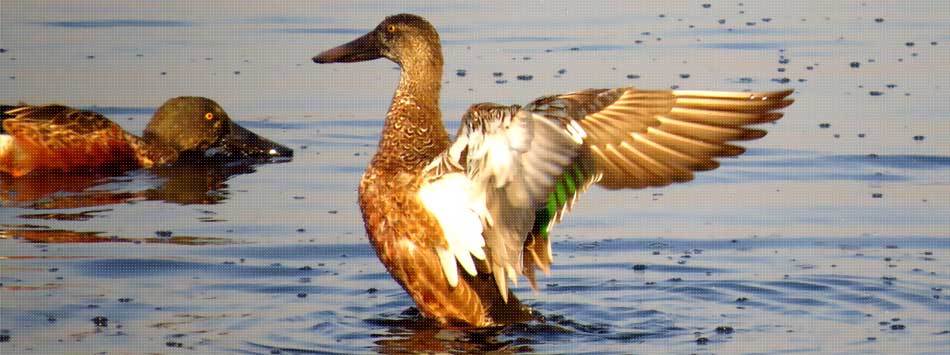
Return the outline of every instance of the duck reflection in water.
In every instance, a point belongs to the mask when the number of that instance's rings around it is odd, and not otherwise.
[[[466,353],[478,353],[509,354],[529,352],[534,351],[527,345],[511,339],[511,331],[518,332],[517,326],[494,326],[478,328],[447,328],[443,326],[435,319],[423,317],[416,308],[411,307],[398,316],[387,318],[376,318],[365,320],[370,324],[388,329],[382,334],[373,334],[379,339],[375,341],[375,351],[381,354],[451,353],[459,352]]]
[[[262,163],[283,162],[288,160],[243,160],[225,163],[220,161],[205,159],[194,161],[190,159],[149,169],[130,171],[118,176],[95,174],[62,173],[53,175],[43,174],[30,174],[16,178],[0,173],[0,206],[42,209],[59,209],[98,206],[140,201],[161,201],[185,205],[192,204],[215,204],[228,198],[227,182],[232,176],[256,172],[256,166]]]

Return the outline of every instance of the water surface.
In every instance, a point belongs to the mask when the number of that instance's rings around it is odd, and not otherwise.
[[[235,352],[253,354],[459,353],[628,354],[632,353],[841,354],[943,354],[950,348],[950,261],[950,91],[950,8],[936,0],[902,3],[820,2],[685,2],[646,4],[619,2],[518,4],[326,3],[301,1],[261,4],[166,2],[4,2],[0,20],[0,103],[60,103],[98,110],[138,134],[157,106],[170,97],[195,94],[216,99],[240,125],[296,150],[293,161],[278,164],[136,171],[117,176],[0,177],[0,354]],[[310,57],[368,31],[387,15],[411,11],[429,18],[440,31],[446,63],[442,104],[447,125],[453,133],[467,105],[477,102],[526,103],[535,97],[593,87],[618,87],[759,90],[795,89],[795,102],[764,139],[746,144],[750,151],[687,184],[649,190],[588,192],[553,233],[555,266],[536,294],[523,279],[514,289],[545,321],[477,331],[440,329],[418,317],[409,298],[387,274],[366,241],[356,201],[356,183],[373,153],[398,73],[389,61],[317,66]]]

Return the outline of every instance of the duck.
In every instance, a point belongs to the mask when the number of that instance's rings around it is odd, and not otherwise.
[[[158,108],[140,137],[123,130],[119,125],[97,112],[57,104],[6,106],[0,107],[0,173],[18,177],[32,173],[115,173],[170,164],[180,161],[196,162],[209,159],[213,161],[231,161],[239,159],[279,159],[292,157],[293,150],[260,136],[233,122],[220,105],[212,99],[194,96],[183,96],[170,99]]]
[[[386,115],[378,147],[359,183],[358,200],[368,238],[385,268],[412,299],[422,315],[447,326],[470,327],[496,326],[537,319],[539,315],[517,299],[511,289],[523,276],[537,292],[536,271],[550,275],[552,261],[551,228],[569,212],[581,194],[595,185],[611,190],[659,187],[691,180],[696,172],[718,168],[717,158],[740,156],[746,149],[731,142],[762,138],[767,131],[749,126],[776,121],[784,115],[779,110],[792,104],[791,91],[749,92],[686,90],[645,90],[633,87],[590,89],[541,97],[526,105],[474,104],[464,113],[453,141],[443,125],[439,103],[444,61],[436,27],[419,15],[401,14],[386,17],[372,31],[352,41],[324,51],[312,58],[315,63],[344,63],[386,58],[400,66],[399,80]]]

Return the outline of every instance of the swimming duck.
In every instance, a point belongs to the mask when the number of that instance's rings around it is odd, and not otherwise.
[[[746,126],[774,121],[783,115],[775,111],[791,104],[791,90],[761,93],[675,90],[643,90],[631,87],[586,90],[540,98],[525,106],[484,103],[472,105],[464,114],[454,141],[450,140],[441,118],[439,99],[443,62],[439,37],[434,27],[423,18],[409,13],[387,17],[371,32],[350,42],[325,51],[313,58],[316,63],[352,62],[386,58],[400,65],[401,73],[376,152],[359,183],[359,203],[368,237],[387,270],[414,300],[422,314],[449,325],[486,326],[531,320],[534,314],[519,302],[507,284],[525,276],[536,291],[535,269],[549,274],[552,257],[549,229],[568,212],[580,194],[595,184],[608,189],[657,187],[693,179],[693,172],[718,168],[715,158],[740,155],[745,149],[728,142],[762,138],[767,132]]]
[[[54,172],[106,171],[117,172],[172,163],[186,156],[228,160],[259,158],[292,157],[292,150],[255,134],[233,122],[222,108],[213,100],[202,97],[178,97],[166,101],[155,113],[140,137],[132,135],[99,113],[58,105],[7,107],[0,112],[2,123],[0,131],[0,173],[6,173],[16,177],[35,171]]]

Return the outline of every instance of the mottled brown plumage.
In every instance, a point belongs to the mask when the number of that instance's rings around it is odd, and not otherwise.
[[[143,154],[141,160],[137,158],[134,147],[142,146],[139,138],[130,135],[115,123],[95,112],[78,110],[59,105],[21,107],[8,112],[15,117],[3,120],[4,132],[12,137],[15,147],[0,155],[0,172],[7,172],[14,176],[21,176],[34,170],[67,171],[95,167],[106,169],[126,170],[140,165],[152,158],[157,158],[161,154],[151,155]]]
[[[389,39],[400,44],[389,46],[386,54],[399,63],[402,71],[399,84],[392,99],[377,151],[361,180],[359,188],[359,199],[367,233],[380,259],[394,279],[410,294],[424,315],[449,323],[464,325],[485,325],[497,323],[497,318],[524,320],[529,314],[512,295],[509,303],[501,302],[501,297],[488,274],[465,278],[456,288],[447,283],[434,248],[445,244],[439,224],[416,197],[423,181],[422,170],[435,157],[446,149],[450,142],[441,117],[438,93],[441,85],[442,65],[441,47],[435,29],[426,22],[414,17],[393,16],[377,27],[389,35],[386,26],[398,26],[397,30],[408,34]],[[359,44],[363,48],[371,48],[367,45]]]
[[[359,187],[359,202],[369,238],[381,261],[391,275],[411,296],[423,314],[449,324],[481,326],[527,320],[531,318],[530,311],[519,303],[513,294],[509,294],[507,303],[503,301],[490,274],[482,273],[476,276],[464,275],[458,286],[452,287],[447,283],[434,248],[443,245],[445,240],[434,237],[443,234],[439,224],[420,202],[417,196],[422,177],[418,170],[402,171],[383,169],[371,165],[364,174]]]
[[[387,115],[379,147],[359,185],[359,201],[369,239],[389,273],[407,291],[424,315],[451,324],[482,326],[532,320],[533,313],[519,302],[507,285],[523,274],[537,290],[535,268],[549,273],[552,255],[548,231],[571,207],[579,194],[595,183],[606,188],[641,188],[691,180],[693,171],[711,170],[718,166],[714,158],[741,154],[744,150],[727,142],[760,138],[765,132],[746,125],[774,121],[782,116],[776,110],[790,105],[789,92],[747,93],[692,91],[643,91],[631,87],[587,90],[541,98],[523,107],[485,103],[473,105],[465,114],[454,142],[449,140],[444,128],[438,102],[442,72],[442,56],[438,36],[432,25],[416,15],[401,14],[387,18],[368,34],[312,58],[317,63],[365,61],[385,57],[401,65],[400,80]]]

